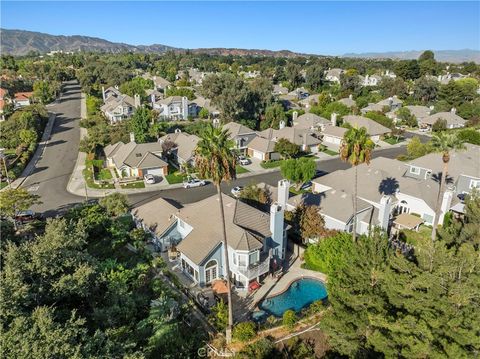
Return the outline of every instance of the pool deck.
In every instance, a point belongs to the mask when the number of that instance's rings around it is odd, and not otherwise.
[[[233,296],[234,310],[234,316],[237,321],[249,320],[249,314],[257,309],[257,306],[260,301],[272,296],[279,294],[288,289],[290,283],[298,279],[306,277],[313,278],[326,282],[327,276],[322,273],[301,268],[302,261],[297,257],[291,260],[290,265],[281,276],[274,278],[276,277],[269,276],[264,279],[260,288],[253,293],[239,292]]]

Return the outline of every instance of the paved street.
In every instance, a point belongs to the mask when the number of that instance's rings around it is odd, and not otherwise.
[[[72,195],[66,191],[67,184],[74,167],[78,155],[79,135],[80,101],[81,92],[80,87],[77,82],[69,82],[66,85],[61,98],[58,102],[48,106],[48,110],[57,114],[50,139],[41,158],[37,163],[33,172],[24,182],[22,186],[31,192],[40,196],[43,204],[32,208],[37,211],[43,212],[47,215],[53,215],[65,208],[68,208],[76,203],[81,202],[82,198]]]
[[[49,106],[49,111],[57,113],[57,115],[50,140],[41,158],[37,163],[33,172],[21,186],[34,193],[41,196],[42,204],[32,208],[38,212],[42,212],[47,216],[53,216],[74,205],[83,201],[85,197],[80,197],[67,192],[66,188],[77,158],[80,133],[79,125],[81,94],[79,85],[75,82],[70,82],[65,86],[65,90],[60,101]],[[160,197],[174,200],[181,203],[189,203],[201,200],[215,193],[215,189],[212,184],[203,187],[187,189],[178,188],[146,193],[141,193],[129,195],[130,203],[135,204],[144,203]],[[224,192],[229,193],[232,186],[263,182],[274,185],[280,180],[280,171],[275,171],[239,179],[223,186]],[[337,157],[317,163],[318,170],[323,174],[329,173],[336,170],[348,168],[349,164],[341,162]],[[373,157],[381,156],[394,158],[405,151],[405,146],[376,150]]]

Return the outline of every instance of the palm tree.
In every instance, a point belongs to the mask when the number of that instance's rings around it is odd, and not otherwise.
[[[444,132],[440,132],[439,134],[434,134],[430,142],[430,145],[433,151],[442,153],[442,157],[443,165],[442,173],[440,181],[440,186],[436,204],[435,209],[435,217],[434,219],[431,237],[433,242],[436,238],[436,233],[438,224],[440,217],[440,212],[445,190],[446,179],[448,171],[448,166],[450,159],[450,151],[455,150],[460,150],[465,148],[464,144],[461,141],[456,134],[448,134]]]
[[[222,240],[224,249],[224,257],[228,294],[228,324],[226,330],[226,335],[227,343],[231,343],[231,338],[233,323],[233,315],[231,291],[230,271],[229,266],[225,219],[223,201],[221,189],[221,182],[235,179],[236,175],[236,156],[233,150],[234,145],[233,141],[229,139],[229,132],[220,128],[216,128],[209,124],[204,130],[196,149],[196,166],[200,176],[207,178],[211,178],[216,187],[219,201],[223,236]]]
[[[354,198],[353,207],[354,205],[353,222],[353,227],[352,236],[354,243],[356,240],[356,228],[357,206],[357,165],[364,163],[370,164],[371,154],[375,144],[370,138],[365,127],[357,128],[352,126],[344,135],[340,149],[340,157],[342,161],[346,162],[348,161],[355,169]]]

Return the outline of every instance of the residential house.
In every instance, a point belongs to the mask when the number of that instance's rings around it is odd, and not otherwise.
[[[290,98],[294,100],[302,100],[307,99],[310,95],[308,90],[302,87],[301,87],[292,91],[287,94],[289,97]]]
[[[325,72],[325,78],[326,80],[331,82],[340,83],[340,78],[342,73],[346,72],[342,69],[338,68],[332,68],[334,69],[330,69]]]
[[[281,125],[279,131],[271,128],[265,130],[258,133],[258,135],[269,140],[276,142],[280,139],[286,139],[291,142],[299,146],[302,151],[317,153],[319,150],[318,146],[322,143],[316,132],[309,129],[304,129],[292,127],[283,127]]]
[[[14,94],[13,103],[15,109],[25,107],[30,105],[31,104],[31,100],[33,96],[33,92],[19,92]]]
[[[285,95],[289,93],[289,92],[288,88],[283,86],[279,84],[275,84],[273,87],[272,95]]]
[[[254,138],[258,136],[257,132],[241,124],[232,121],[228,123],[223,126],[223,130],[227,130],[229,132],[230,138],[235,144],[235,148],[239,150],[242,153],[246,153],[249,144]]]
[[[365,127],[373,142],[378,143],[382,136],[392,133],[391,129],[388,128],[368,118],[361,116],[352,115],[348,115],[343,117],[343,123],[347,123],[353,127],[362,128],[360,127]]]
[[[323,137],[322,138],[322,144],[333,150],[338,151],[340,147],[345,134],[348,129],[340,127],[337,126],[329,125],[325,126],[322,132]]]
[[[292,124],[295,128],[299,129],[322,130],[325,126],[330,124],[330,121],[324,118],[312,113],[306,113],[297,117],[298,112],[294,112],[292,118]]]
[[[162,77],[158,76],[153,76],[152,79],[153,83],[154,81],[154,86],[156,90],[163,92],[169,87],[171,86],[171,82]]]
[[[318,104],[320,94],[312,94],[305,98],[304,98],[298,102],[301,105],[307,109],[308,109],[313,105]]]
[[[180,130],[176,130],[175,133],[168,134],[160,138],[159,141],[162,144],[168,141],[174,142],[176,146],[171,150],[171,155],[173,155],[175,161],[182,167],[186,165],[194,165],[195,157],[195,150],[200,139],[199,137],[195,135],[182,132]]]
[[[368,74],[365,76],[358,76],[360,77],[361,85],[366,87],[373,86],[378,86],[380,83],[382,79],[382,76],[376,75],[368,75]]]
[[[446,129],[451,129],[464,127],[466,123],[466,120],[456,114],[456,109],[452,108],[451,112],[441,112],[433,114],[423,118],[420,122],[420,126],[427,127],[431,129],[434,124],[439,120],[446,120]]]
[[[425,118],[429,116],[432,109],[426,106],[416,105],[408,105],[410,106],[405,106],[415,118],[419,124],[420,123],[425,119]],[[394,120],[398,121],[398,116],[396,112],[395,115]]]
[[[258,159],[262,161],[275,160],[280,158],[280,156],[275,150],[275,142],[269,139],[258,136],[251,140],[247,146],[247,153],[250,157]]]
[[[199,108],[195,102],[189,101],[187,97],[183,96],[170,96],[170,97],[157,101],[153,106],[154,109],[159,111],[160,115],[159,114],[160,119],[167,120],[187,120],[188,118],[192,118],[197,117]]]
[[[393,96],[386,99],[382,100],[377,103],[373,104],[371,103],[367,106],[366,107],[361,109],[361,114],[365,114],[368,112],[383,112],[387,110],[386,112],[395,111],[399,109],[402,105],[403,101],[399,99],[398,98],[397,96]]]
[[[131,96],[121,93],[116,87],[110,87],[106,89],[102,88],[102,93],[104,104],[100,108],[103,113],[108,120],[112,123],[116,123],[131,117],[134,113],[136,109],[141,105],[140,96],[136,94],[133,99]]]
[[[119,142],[106,146],[104,150],[107,166],[116,170],[119,177],[142,177],[148,174],[156,176],[164,176],[168,174],[168,164],[162,158],[162,146],[160,142],[156,142],[140,144],[136,144],[133,134],[131,134],[131,140],[127,143]]]
[[[349,97],[338,100],[339,103],[341,103],[349,108],[352,108],[357,105],[356,104],[355,100],[354,100],[352,95],[349,95]]]
[[[215,118],[219,116],[220,116],[220,112],[216,106],[212,105],[212,100],[199,96],[192,101],[192,102],[196,104],[199,108],[203,108],[207,110],[208,111],[210,116]]]
[[[269,214],[222,193],[228,248],[224,247],[218,195],[214,195],[203,200],[178,208],[161,198],[133,208],[131,212],[137,226],[151,232],[157,248],[163,251],[174,248],[179,254],[179,266],[194,284],[201,286],[209,285],[216,280],[230,275],[237,289],[247,289],[250,283],[258,281],[269,272],[274,262],[281,265],[284,259],[287,245],[286,226],[284,222],[284,213],[290,184],[286,181],[279,183],[279,201],[272,204]],[[227,254],[230,266],[230,273],[226,272],[224,261]]]

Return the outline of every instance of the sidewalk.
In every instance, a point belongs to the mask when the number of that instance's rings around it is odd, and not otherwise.
[[[2,189],[11,188],[16,189],[21,186],[28,177],[33,171],[35,169],[36,165],[41,158],[48,144],[55,121],[56,115],[55,113],[49,112],[49,118],[44,130],[41,140],[38,144],[35,152],[29,162],[25,168],[22,172],[21,176],[19,177],[10,184],[10,186],[7,186]]]

